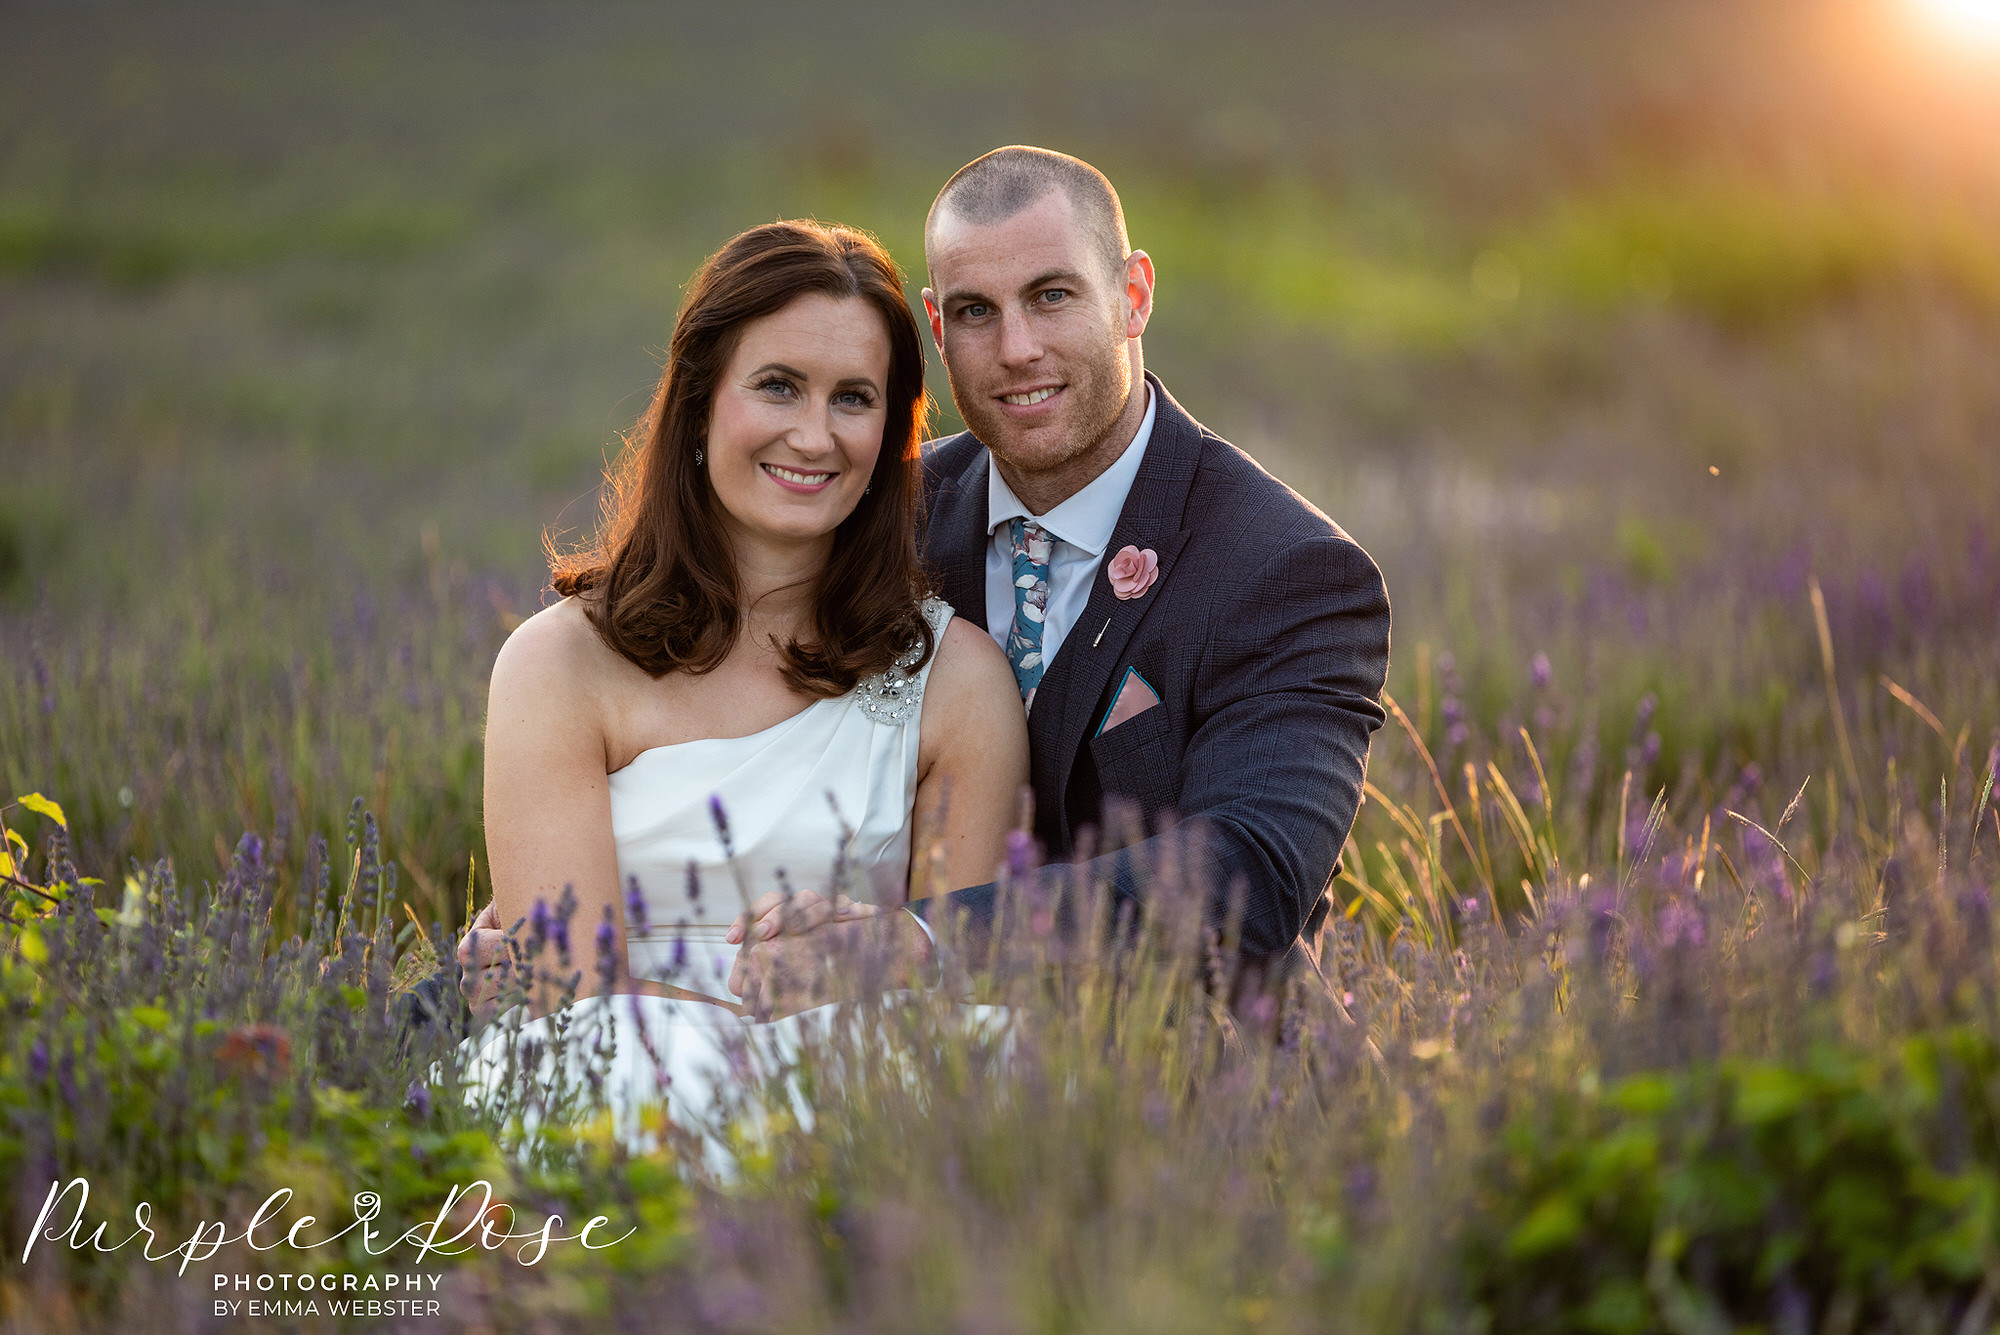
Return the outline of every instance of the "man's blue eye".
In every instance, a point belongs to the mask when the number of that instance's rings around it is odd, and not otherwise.
[[[1041,295],[1046,303],[1053,304],[1064,299],[1069,295],[1066,289],[1050,289],[1045,291]]]

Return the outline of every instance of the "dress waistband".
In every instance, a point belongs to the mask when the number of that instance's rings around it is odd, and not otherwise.
[[[628,969],[632,977],[660,981],[691,992],[734,1003],[739,1000],[728,988],[728,981],[739,947],[726,941],[729,923],[678,924],[670,928],[653,928],[643,935],[628,935]]]

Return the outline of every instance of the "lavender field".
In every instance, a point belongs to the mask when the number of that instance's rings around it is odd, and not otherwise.
[[[1063,7],[506,5],[0,6],[0,799],[8,844],[0,956],[0,1331],[336,1329],[379,1318],[216,1310],[213,1275],[427,1273],[437,1309],[380,1309],[385,1330],[1986,1332],[2000,1326],[2000,811],[2000,53],[1897,2],[1390,4]],[[728,1170],[683,1136],[630,1156],[582,1089],[466,1107],[453,1012],[410,1031],[425,976],[487,893],[479,810],[485,677],[502,638],[545,598],[542,546],[593,521],[597,473],[645,402],[685,276],[738,228],[808,213],[874,229],[921,286],[921,217],[937,185],[965,159],[1012,140],[1076,151],[1108,172],[1161,279],[1147,362],[1184,404],[1336,518],[1382,565],[1396,613],[1389,696],[1325,946],[1326,977],[1249,1017],[1210,1003],[1226,982],[1170,866],[1144,947],[1117,960],[1058,956],[998,987],[1018,1018],[1008,1041],[966,1032],[940,997],[913,998],[869,1043],[838,1040],[734,1094]],[[298,1256],[232,1243],[188,1265],[88,1247],[151,1202],[165,1255],[209,1220],[246,1221],[281,1186],[300,1213],[346,1222],[358,1191],[397,1229],[438,1216],[452,1189],[484,1177],[516,1208],[518,1230],[606,1215],[617,1246],[377,1258],[356,1237]],[[52,1181],[92,1183],[81,1250],[36,1228]],[[594,967],[585,923],[565,967]]]

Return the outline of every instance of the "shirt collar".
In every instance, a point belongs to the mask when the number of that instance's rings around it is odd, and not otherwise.
[[[1157,399],[1142,379],[1148,398],[1146,411],[1134,438],[1113,464],[1091,482],[1041,516],[1034,516],[1007,485],[996,465],[988,464],[988,535],[1018,517],[1033,519],[1054,537],[1094,556],[1100,556],[1108,545],[1145,452],[1156,417]]]

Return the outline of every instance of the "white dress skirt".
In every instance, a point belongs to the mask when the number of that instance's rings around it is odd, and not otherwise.
[[[815,891],[893,907],[907,896],[922,700],[933,658],[916,667],[913,652],[904,661],[837,698],[821,699],[781,723],[749,736],[697,740],[646,750],[609,777],[612,828],[627,911],[628,974],[722,1001],[736,1002],[727,985],[738,948],[723,940],[730,924],[749,902],[772,890]],[[826,1007],[762,1024],[705,1001],[620,994],[589,998],[538,1020],[503,1015],[475,1040],[466,1080],[475,1103],[500,1098],[518,1081],[601,1083],[619,1138],[635,1149],[652,1149],[662,1103],[678,1125],[701,1125],[743,1082],[791,1065],[815,1033],[823,1037],[897,999]],[[939,642],[953,613],[948,604],[930,597],[922,610]],[[978,1028],[1003,1022],[993,1008],[965,1007],[965,1019]],[[564,1037],[567,1057],[559,1067],[549,1052]],[[641,922],[630,911],[635,897],[645,910]]]

